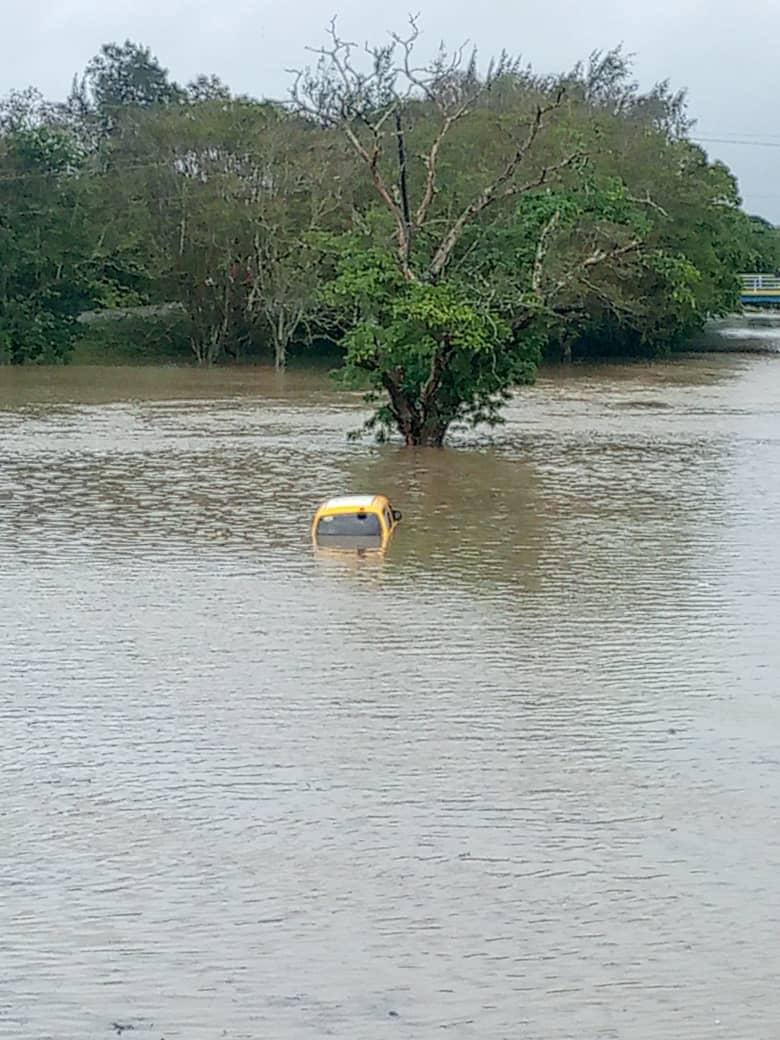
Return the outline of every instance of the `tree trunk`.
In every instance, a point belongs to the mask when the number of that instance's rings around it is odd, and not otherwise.
[[[272,336],[274,344],[274,362],[276,371],[281,371],[285,369],[286,365],[286,354],[290,336],[287,331],[284,313],[281,313],[276,316],[276,321],[272,323]]]
[[[566,364],[571,364],[573,359],[572,356],[572,350],[575,336],[571,334],[564,334],[561,344],[561,363]]]
[[[447,430],[449,424],[437,423],[420,431],[420,437],[416,445],[426,447],[431,447],[442,448]]]
[[[423,396],[428,401],[410,397],[402,388],[403,372],[398,370],[394,373],[384,373],[382,380],[390,400],[389,410],[407,447],[442,447],[451,419],[442,418],[435,409],[435,403],[430,392],[431,386],[426,387],[427,392]]]
[[[442,447],[450,422],[429,416],[424,418],[419,415],[419,410],[411,406],[407,413],[408,417],[402,420],[396,417],[396,423],[407,447]]]

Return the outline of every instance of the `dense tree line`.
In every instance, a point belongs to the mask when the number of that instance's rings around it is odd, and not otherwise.
[[[236,96],[214,76],[177,85],[149,51],[132,43],[106,45],[75,81],[66,102],[48,103],[34,90],[13,93],[0,104],[0,360],[13,363],[66,361],[82,328],[75,319],[84,312],[147,304],[174,305],[175,335],[200,363],[252,357],[267,350],[282,367],[292,344],[336,343],[343,350],[343,379],[368,387],[377,405],[376,432],[399,430],[407,443],[439,444],[452,423],[495,419],[511,388],[532,380],[541,356],[653,355],[684,343],[707,317],[737,309],[739,270],[775,270],[780,264],[780,238],[775,228],[742,212],[734,177],[690,140],[684,95],[662,83],[642,92],[622,51],[599,52],[564,75],[541,76],[505,55],[481,70],[475,55],[442,51],[422,62],[416,23],[379,48],[356,49],[332,31],[314,67],[300,71],[285,104]]]

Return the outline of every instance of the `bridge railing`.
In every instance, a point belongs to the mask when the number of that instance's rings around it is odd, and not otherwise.
[[[743,274],[739,275],[742,286],[743,292],[751,293],[752,292],[757,293],[769,291],[780,292],[780,276],[767,274]]]

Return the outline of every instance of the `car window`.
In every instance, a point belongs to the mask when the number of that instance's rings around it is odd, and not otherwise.
[[[384,512],[385,520],[388,530],[392,528],[393,524],[393,520],[392,515],[389,508],[385,508]]]
[[[354,514],[342,514],[322,517],[317,526],[316,533],[317,537],[342,536],[360,537],[381,535],[381,527],[379,517],[373,513],[358,513]]]

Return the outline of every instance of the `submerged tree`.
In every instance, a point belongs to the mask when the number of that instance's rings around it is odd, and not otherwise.
[[[372,423],[383,433],[395,426],[407,445],[441,445],[451,423],[499,420],[499,407],[515,387],[533,378],[541,340],[552,323],[581,305],[581,290],[602,270],[615,271],[638,261],[648,229],[645,200],[633,199],[618,177],[601,178],[589,167],[588,152],[562,83],[539,79],[504,54],[479,76],[474,55],[441,50],[432,62],[417,64],[418,27],[413,19],[406,37],[394,35],[386,46],[367,48],[369,67],[361,68],[355,46],[339,37],[334,24],[316,68],[299,73],[292,92],[295,107],[320,125],[342,132],[362,167],[377,206],[365,205],[361,230],[337,242],[337,275],[325,295],[344,325],[347,373],[368,378],[380,406]]]

